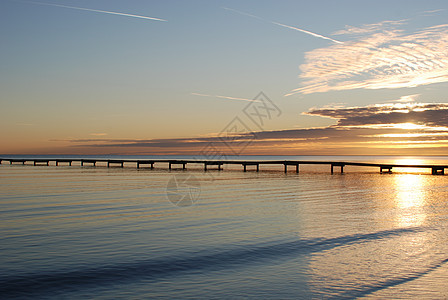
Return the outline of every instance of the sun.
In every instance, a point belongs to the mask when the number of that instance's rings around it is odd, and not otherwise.
[[[418,125],[413,123],[399,123],[401,124],[396,124],[395,123],[394,128],[406,130],[411,130],[422,129],[422,125]]]

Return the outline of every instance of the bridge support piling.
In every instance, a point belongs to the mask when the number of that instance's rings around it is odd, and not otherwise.
[[[342,175],[343,174],[345,165],[341,164],[331,164],[331,174],[334,174],[334,167],[336,166],[340,167],[340,171]]]
[[[432,175],[444,175],[444,168],[439,168],[436,167],[432,168]]]
[[[380,166],[380,173],[392,173],[392,166]],[[388,171],[383,171],[386,170]]]

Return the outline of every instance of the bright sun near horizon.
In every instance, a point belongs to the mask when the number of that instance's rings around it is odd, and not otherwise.
[[[0,95],[2,106],[1,115],[0,154],[201,154],[211,145],[225,154],[299,155],[445,155],[448,149],[448,104],[446,96],[448,88],[448,3],[444,1],[377,1],[373,2],[333,1],[147,1],[68,0],[64,1],[4,1],[0,3],[1,48]]]

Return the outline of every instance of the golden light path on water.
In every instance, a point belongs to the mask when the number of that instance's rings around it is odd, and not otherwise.
[[[446,295],[447,289],[437,285],[441,282],[445,282],[448,270],[445,264],[439,264],[440,260],[438,256],[440,244],[434,241],[444,239],[443,223],[437,222],[434,216],[442,213],[446,198],[441,195],[434,197],[434,189],[441,191],[439,184],[443,182],[443,177],[436,177],[426,174],[422,174],[422,170],[414,169],[400,169],[401,174],[394,174],[392,182],[395,187],[395,193],[392,200],[395,206],[395,218],[396,226],[402,228],[423,228],[432,227],[432,229],[401,240],[396,245],[399,250],[395,259],[404,262],[401,266],[404,270],[401,284],[394,284],[378,290],[363,298],[368,299],[389,299],[396,298],[399,294],[399,299],[410,299],[419,295],[426,299],[439,299],[441,295]],[[432,164],[430,159],[404,158],[393,161],[397,164]]]
[[[426,175],[406,174],[401,174],[394,178],[395,182],[396,192],[395,202],[397,210],[397,225],[401,227],[418,226],[422,226],[426,218],[425,207],[425,191],[427,187]]]
[[[396,192],[395,203],[398,211],[397,218],[397,225],[401,227],[414,226],[422,226],[426,218],[425,209],[425,195],[429,184],[427,176],[415,174],[399,174],[394,177],[394,181]],[[428,161],[418,158],[403,158],[395,161],[394,164],[415,165],[424,164]],[[397,168],[399,172],[414,173],[418,173],[422,172],[422,169],[414,168]]]
[[[343,226],[345,233],[356,228],[359,232],[371,227],[375,233],[385,229],[418,230],[415,234],[404,234],[389,238],[379,239],[374,242],[351,245],[343,249],[332,249],[323,254],[313,255],[308,266],[312,271],[312,279],[309,284],[314,294],[318,294],[327,289],[335,291],[336,297],[356,298],[354,294],[366,299],[397,299],[397,296],[403,295],[402,299],[408,299],[420,295],[428,295],[428,291],[434,291],[431,296],[441,296],[447,289],[438,286],[439,280],[446,278],[446,267],[442,264],[439,272],[438,264],[444,257],[440,251],[441,240],[445,239],[442,222],[437,221],[444,209],[444,185],[445,180],[443,176],[432,176],[428,170],[415,168],[394,168],[392,173],[388,174],[350,177],[346,175],[342,181],[348,185],[342,185],[333,193],[346,195],[340,199],[333,197],[330,203],[335,219],[339,216],[343,223],[334,222],[326,215],[326,222],[331,224],[326,229],[329,233],[333,227]],[[435,159],[406,157],[391,160],[389,163],[407,165],[438,164]],[[355,185],[366,188],[350,190]],[[356,212],[352,216],[343,210]],[[372,197],[371,191],[376,189],[377,193]],[[360,220],[354,218],[358,213]]]

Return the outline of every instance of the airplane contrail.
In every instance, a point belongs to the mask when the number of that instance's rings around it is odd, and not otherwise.
[[[216,95],[212,95],[197,93],[192,92],[191,95],[201,96],[206,97],[211,97],[224,99],[235,100],[245,101],[254,102],[261,102],[261,101],[253,99],[240,98],[234,97],[224,96]]]
[[[342,44],[343,42],[334,39],[315,33],[306,30],[291,26],[272,21],[267,20],[257,16],[251,14],[236,10],[231,8],[223,7],[223,9],[224,9],[235,12],[236,13],[254,18],[268,22],[272,24],[299,31],[312,36],[324,39],[329,40],[335,43]]]
[[[312,36],[324,39],[329,40],[336,43],[343,44],[343,42],[327,37],[322,35],[311,32],[306,30],[291,26],[283,24],[277,22],[271,21],[271,23],[287,28],[302,32]]]
[[[267,20],[265,20],[260,17],[256,16],[255,15],[240,11],[235,9],[225,7],[221,7],[226,10],[232,11],[239,14],[251,17],[265,21]]]
[[[168,21],[163,19],[145,16],[140,15],[130,14],[118,12],[101,10],[92,9],[65,5],[49,3],[38,2],[28,1],[24,1],[16,0],[17,2],[21,2],[25,3],[42,5],[58,7],[64,8],[71,9],[86,11],[101,13],[130,17],[143,19],[159,21]]]

